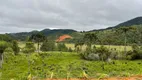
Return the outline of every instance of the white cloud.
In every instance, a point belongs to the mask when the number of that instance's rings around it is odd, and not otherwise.
[[[3,32],[13,32],[26,31],[37,29],[52,28],[60,28],[82,30],[88,30],[104,28],[116,25],[121,22],[128,20],[135,17],[140,16],[142,15],[141,11],[142,9],[142,1],[140,0],[1,0],[0,3],[0,28],[3,28],[0,30],[1,34]],[[14,29],[18,29],[15,31],[14,30]]]

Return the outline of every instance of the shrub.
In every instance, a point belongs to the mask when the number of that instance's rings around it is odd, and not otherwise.
[[[133,46],[132,44],[132,51],[128,51],[126,55],[126,59],[134,60],[138,59],[142,59],[142,47],[137,46],[139,45],[134,44]]]
[[[5,49],[9,47],[10,47],[12,46],[8,43],[4,41],[0,41],[0,68],[2,68],[3,58],[3,54]]]
[[[122,59],[123,54],[122,56],[121,52],[119,52],[114,48],[112,48],[110,52],[111,52],[110,56],[108,56],[112,59],[113,59],[117,60]]]
[[[9,47],[5,49],[4,52],[5,53],[12,53],[12,55],[14,55],[13,52],[14,53],[13,49],[10,47]]]
[[[0,53],[2,54],[6,48],[10,47],[12,46],[8,43],[4,41],[0,41]]]
[[[100,57],[102,61],[104,61],[108,59],[109,57],[110,59],[111,53],[109,50],[110,49],[105,48],[107,47],[102,46],[96,49],[96,53],[99,54]]]
[[[12,43],[12,48],[14,52],[15,56],[16,55],[19,53],[20,49],[18,45],[17,41],[14,40]]]
[[[4,52],[4,60],[7,59],[5,60],[10,59],[15,55],[13,49],[9,47],[5,49]]]
[[[100,60],[100,56],[99,55],[94,53],[90,53],[87,58],[90,60],[96,60],[94,61]]]
[[[69,47],[68,50],[68,52],[73,52],[73,51],[71,47]]]
[[[90,47],[87,47],[85,52],[81,53],[82,58],[86,59],[87,60],[100,60],[105,61],[109,58],[111,57],[111,51],[110,53],[109,49],[105,48],[107,47],[102,46],[98,48],[94,47],[92,50]]]
[[[35,51],[36,49],[33,42],[27,42],[25,47],[23,48],[23,52],[26,53],[31,53]]]
[[[42,50],[40,51],[54,51],[56,47],[55,44],[55,42],[53,41],[44,41],[46,42],[42,42],[44,43],[42,44],[40,49]]]
[[[57,46],[58,51],[62,51],[67,52],[68,50],[68,49],[64,43],[58,43]]]

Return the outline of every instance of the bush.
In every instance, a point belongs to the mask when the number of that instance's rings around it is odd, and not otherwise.
[[[9,47],[5,49],[4,52],[5,53],[12,53],[12,55],[14,55],[13,52],[14,53],[13,49]]]
[[[68,49],[64,43],[58,43],[57,46],[58,51],[60,51],[67,52],[68,50]]]
[[[133,46],[132,44],[132,51],[128,51],[126,55],[126,59],[132,60],[141,59],[142,59],[142,47],[137,46],[139,45],[134,44]]]
[[[40,51],[54,51],[56,47],[55,44],[55,42],[53,41],[44,41],[46,42],[42,42],[44,43],[42,44],[40,49],[42,50]]]
[[[99,55],[94,53],[90,53],[87,58],[90,60],[96,60],[94,61],[100,60],[100,56]]]
[[[10,47],[12,46],[8,43],[4,41],[0,41],[0,54],[2,54],[6,48]]]
[[[99,54],[100,57],[102,61],[104,61],[111,57],[111,53],[108,48],[107,48],[103,46],[100,47],[96,49],[96,53]]]
[[[109,57],[112,59],[117,60],[118,60],[122,59],[123,53],[119,51],[118,51],[114,48],[112,48],[112,49],[108,51],[111,53]]]
[[[9,59],[13,57],[15,55],[13,49],[9,47],[5,49],[4,52],[4,59]]]
[[[111,51],[110,53],[109,49],[105,48],[107,47],[102,46],[98,48],[94,47],[93,48],[92,50],[90,47],[87,47],[85,52],[81,53],[82,58],[86,59],[87,60],[100,60],[105,61],[109,58],[111,57]]]
[[[18,45],[17,41],[14,40],[12,43],[12,48],[14,52],[15,56],[16,55],[19,53],[20,49]]]
[[[69,46],[68,52],[73,52],[72,48],[70,47]]]
[[[35,51],[36,49],[33,42],[27,42],[25,47],[24,47],[22,51],[25,53],[31,53]]]

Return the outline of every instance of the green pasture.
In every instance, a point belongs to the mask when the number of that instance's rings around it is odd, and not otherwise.
[[[111,49],[115,49],[119,51],[124,51],[124,46],[118,45],[103,45],[106,47],[110,49],[111,51]],[[67,48],[68,47],[72,47],[70,48],[75,49],[74,44],[72,44],[66,43]],[[127,50],[128,51],[132,50],[131,46],[126,46]],[[83,51],[86,47],[85,44],[84,46],[82,46]],[[96,47],[100,47],[102,45],[95,45]]]
[[[115,49],[119,51],[124,51],[124,46],[118,45],[103,45],[106,47],[110,49]],[[75,49],[74,44],[66,43],[65,44],[68,48],[72,48],[74,50]],[[22,48],[25,46],[25,42],[19,42],[19,47]],[[127,51],[128,51],[132,50],[131,46],[127,46],[126,49],[127,47]],[[86,48],[85,44],[82,48],[84,50]],[[96,47],[100,47],[102,45],[96,45]],[[37,44],[35,42],[35,46],[37,49]]]
[[[78,78],[83,77],[83,72],[85,72],[88,76],[90,78],[110,77],[113,76],[129,76],[133,75],[142,74],[142,61],[140,60],[133,61],[121,60],[115,60],[109,63],[108,62],[96,61],[90,61],[84,60],[80,58],[79,54],[72,52],[44,52],[44,53],[37,54],[39,53],[25,54],[21,53],[18,55],[10,57],[4,60],[3,67],[4,68],[0,69],[1,75],[0,80],[8,80],[12,79],[17,80],[26,80],[29,75],[31,74],[33,77],[38,78],[50,78],[50,75],[53,74],[53,78],[65,78],[68,76],[72,78]]]

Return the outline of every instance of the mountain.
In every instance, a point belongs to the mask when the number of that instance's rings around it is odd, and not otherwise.
[[[54,39],[54,40],[58,38],[56,37],[58,37],[65,34],[72,35],[73,36],[78,35],[78,32],[74,30],[70,29],[52,29],[54,30],[48,29],[43,29],[45,30],[38,31],[34,30],[36,31],[27,32],[13,33],[8,34],[11,35],[14,39],[21,40],[26,40],[26,37],[39,32],[42,33],[50,39]]]
[[[141,37],[142,31],[142,17],[136,17],[136,18],[126,21],[117,25],[113,27],[105,28],[107,29],[93,30],[89,32],[95,32],[99,38],[99,41],[101,41],[101,43],[108,45],[110,44],[113,45],[124,45],[124,41],[126,36],[127,38],[127,45],[134,44],[142,45],[142,35]],[[135,27],[135,30],[133,30],[127,31],[127,34],[126,34],[121,30],[117,28],[124,27],[131,27],[131,26]],[[99,42],[97,43],[100,44]]]
[[[127,27],[135,25],[142,25],[142,17],[137,17],[135,18],[134,18],[130,20],[128,20],[119,24],[115,26],[109,27],[104,29],[92,30],[88,32],[97,31],[102,31],[116,28],[122,27],[126,26],[124,27]]]
[[[119,24],[114,27],[118,27],[127,26],[125,27],[129,26],[138,25],[142,25],[142,17],[136,17],[136,18],[129,20],[125,22]]]
[[[59,35],[66,34],[70,34],[74,32],[78,32],[77,31],[70,29],[55,29],[51,30],[49,29],[45,29],[41,31],[40,32],[47,36],[54,35]]]
[[[83,32],[81,33],[71,29],[52,29],[54,30],[48,29],[43,29],[45,30],[38,31],[34,30],[36,31],[26,32],[16,33],[12,33],[8,34],[13,37],[12,38],[19,40],[24,40],[22,41],[26,40],[26,37],[39,32],[43,33],[44,35],[48,37],[48,39],[56,40],[57,39],[61,36],[66,34],[72,36],[73,38],[72,42],[73,42],[77,39],[81,38],[85,32]],[[138,29],[141,29],[142,25],[142,17],[136,17],[136,18],[129,20],[125,22],[119,24],[113,27],[108,27],[110,28],[96,30],[88,31],[89,32],[95,32],[99,31],[99,34],[100,38],[106,36],[106,33],[114,34],[113,33],[111,30],[113,29],[115,32],[115,29],[121,27],[125,26],[127,27],[135,25],[138,25],[136,26],[140,28]],[[120,34],[119,37],[123,36],[123,34]],[[131,33],[130,35],[132,36]],[[140,25],[141,27],[139,27]],[[121,40],[123,40],[122,38]],[[132,40],[131,38],[130,40]]]

